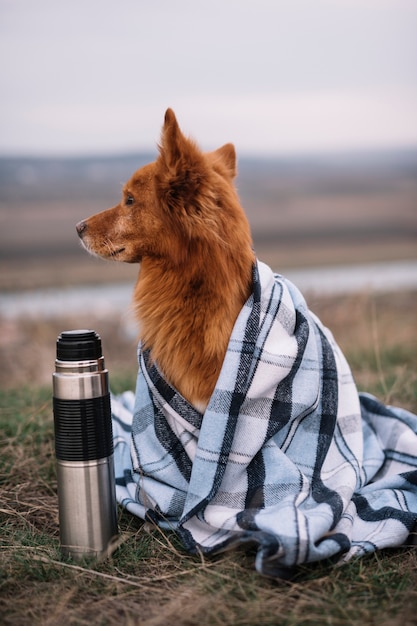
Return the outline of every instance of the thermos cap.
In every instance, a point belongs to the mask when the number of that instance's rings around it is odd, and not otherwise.
[[[102,354],[101,337],[93,330],[80,329],[82,330],[74,330],[64,331],[58,336],[57,343],[57,359],[61,361],[74,361],[95,360],[100,358]]]

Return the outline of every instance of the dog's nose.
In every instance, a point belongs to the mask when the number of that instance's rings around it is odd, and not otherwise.
[[[79,222],[76,225],[76,229],[79,236],[81,238],[87,228],[87,224],[84,220]]]

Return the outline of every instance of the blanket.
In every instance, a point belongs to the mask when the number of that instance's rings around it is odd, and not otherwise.
[[[310,310],[296,286],[258,261],[253,274],[253,291],[235,323],[219,378],[204,415],[191,406],[164,378],[147,351],[138,346],[139,367],[136,394],[128,392],[112,399],[117,501],[135,515],[178,533],[186,549],[192,553],[213,553],[244,544],[256,546],[255,567],[263,575],[285,578],[297,565],[324,559],[344,560],[381,548],[404,544],[417,523],[417,416],[405,410],[384,406],[375,397],[358,393],[349,367],[333,337]]]

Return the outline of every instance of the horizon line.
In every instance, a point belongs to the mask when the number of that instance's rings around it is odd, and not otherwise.
[[[264,150],[237,150],[237,160],[257,159],[262,160],[308,158],[312,157],[357,156],[368,156],[386,155],[398,153],[417,153],[417,143],[412,145],[404,145],[377,147],[345,147],[326,149],[286,150],[278,151]],[[115,149],[92,151],[43,152],[21,151],[0,151],[1,160],[61,160],[85,160],[119,158],[127,158],[139,156],[153,157],[158,155],[158,147],[154,149],[150,148],[126,149]]]

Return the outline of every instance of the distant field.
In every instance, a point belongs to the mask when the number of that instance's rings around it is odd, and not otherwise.
[[[289,160],[242,160],[237,184],[242,203],[250,220],[257,256],[280,271],[292,267],[415,258],[417,251],[417,153],[340,157],[331,159]],[[137,272],[136,267],[94,260],[82,250],[75,232],[75,223],[81,219],[117,203],[122,184],[138,166],[151,159],[151,154],[116,158],[58,160],[0,159],[0,290],[114,281],[133,281]]]

